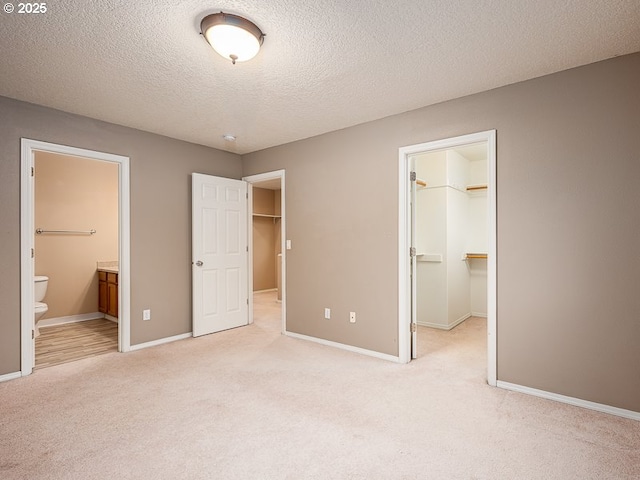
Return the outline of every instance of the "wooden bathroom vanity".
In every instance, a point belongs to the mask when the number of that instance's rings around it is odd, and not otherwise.
[[[99,282],[99,311],[109,316],[116,318],[118,317],[118,273],[113,271],[98,270]]]

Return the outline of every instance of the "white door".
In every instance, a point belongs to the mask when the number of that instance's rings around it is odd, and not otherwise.
[[[247,182],[194,173],[192,177],[192,264],[193,286],[193,336],[199,336],[248,324],[247,225]]]

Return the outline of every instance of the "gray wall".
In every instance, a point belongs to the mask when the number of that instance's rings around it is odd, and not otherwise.
[[[397,303],[398,147],[497,128],[498,254],[498,379],[522,385],[640,412],[640,297],[637,286],[640,273],[640,224],[638,210],[640,203],[640,54],[633,54],[482,93],[244,156],[242,172],[246,175],[286,168],[287,237],[294,245],[287,258],[287,326],[290,331],[390,354],[397,354]],[[357,324],[348,324],[348,311],[358,312]],[[332,320],[323,320],[323,307],[332,307]]]
[[[20,137],[123,155],[130,157],[131,231],[131,341],[133,345],[191,331],[191,215],[190,172],[197,172],[233,178],[241,178],[241,161],[238,155],[90,119],[38,106],[0,97],[0,363],[0,375],[20,371]],[[142,322],[142,311],[145,307],[152,309],[152,320]]]

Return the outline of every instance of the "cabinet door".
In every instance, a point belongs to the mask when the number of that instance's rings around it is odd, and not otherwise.
[[[114,317],[118,317],[118,288],[117,284],[112,283],[108,283],[107,286],[108,295],[108,299],[107,314]]]
[[[99,281],[99,311],[102,313],[106,313],[108,308],[108,298],[107,281]]]

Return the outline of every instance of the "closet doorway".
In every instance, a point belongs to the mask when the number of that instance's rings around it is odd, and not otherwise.
[[[30,374],[33,368],[63,363],[109,350],[128,351],[130,347],[129,332],[129,170],[127,157],[32,140],[22,139],[21,210],[21,338],[22,350],[21,365],[22,375]],[[47,284],[46,293],[37,305],[42,290],[39,284],[44,278]],[[44,311],[35,324],[36,314]],[[86,352],[86,344],[90,344],[92,351]],[[85,343],[84,348],[73,343]]]
[[[400,149],[401,191],[400,234],[400,357],[404,362],[416,357],[420,335],[428,335],[430,329],[448,331],[470,318],[467,328],[484,328],[482,317],[486,317],[488,365],[487,379],[489,384],[495,385],[495,304],[496,300],[495,289],[495,130],[407,147]]]
[[[281,333],[286,332],[286,251],[285,228],[286,224],[285,213],[285,171],[281,170],[242,178],[249,183],[248,193],[249,223],[249,284],[250,288],[249,303],[249,324],[258,321],[267,328],[277,326]]]

